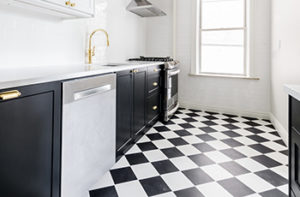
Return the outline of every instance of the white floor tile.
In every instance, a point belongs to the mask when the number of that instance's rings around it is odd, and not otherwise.
[[[190,169],[198,168],[198,166],[192,161],[187,157],[178,157],[170,159],[173,164],[181,171],[187,170]]]
[[[250,173],[251,174],[247,174],[236,177],[238,179],[246,185],[251,189],[256,192],[258,193],[270,190],[274,188],[271,184],[265,181],[265,180],[254,174]]]
[[[172,143],[165,139],[161,140],[157,140],[153,141],[153,144],[155,144],[157,148],[162,149],[174,147],[174,145]]]
[[[200,168],[212,178],[216,181],[224,180],[225,179],[231,178],[234,176],[231,174],[223,168],[218,165],[207,165],[209,166],[204,166]]]
[[[197,186],[197,187],[200,192],[207,197],[231,197],[233,196],[229,193],[221,186],[215,182],[213,182],[211,183],[204,184]]]
[[[241,165],[245,168],[252,172],[253,172],[261,171],[267,169],[266,167],[261,164],[257,162],[252,159],[248,158],[244,158],[242,159],[236,160],[237,163]]]
[[[181,138],[183,139],[190,144],[196,144],[204,142],[199,138],[193,135],[189,136],[185,136]]]
[[[169,131],[167,132],[162,132],[160,133],[163,137],[167,139],[177,138],[180,136],[178,135],[174,132],[173,131]]]
[[[153,150],[151,151],[147,151],[143,153],[147,159],[151,162],[159,161],[163,160],[168,159],[160,150]]]
[[[217,140],[213,140],[215,141],[210,141],[206,143],[208,144],[217,150],[222,150],[231,148],[231,147],[221,141]]]
[[[111,168],[114,169],[122,168],[126,167],[130,166],[130,165],[127,160],[126,157],[121,157],[121,159]]]
[[[145,179],[151,177],[158,176],[159,174],[153,166],[152,164],[148,163],[144,164],[143,164],[131,166],[132,169],[137,178],[137,179],[142,180],[140,179]]]
[[[195,186],[192,183],[183,173],[179,172],[174,172],[176,173],[171,173],[163,175],[162,176],[163,179],[167,184],[172,191],[175,191],[184,189],[189,188]]]
[[[177,149],[179,149],[183,154],[187,156],[191,155],[200,154],[201,152],[193,146],[191,145],[184,145],[182,146],[178,146]]]
[[[148,196],[139,182],[140,181],[130,181],[132,182],[121,183],[123,184],[118,184],[115,186],[119,197],[131,197],[135,196],[142,197],[148,197]]]
[[[261,153],[247,146],[240,146],[242,147],[237,147],[234,149],[245,155],[248,157],[251,157],[261,155]]]

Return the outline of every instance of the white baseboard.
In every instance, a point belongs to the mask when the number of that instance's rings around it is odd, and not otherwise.
[[[209,111],[221,113],[225,113],[237,115],[242,116],[255,117],[265,119],[270,119],[270,114],[268,113],[262,112],[258,112],[244,111],[235,109],[219,107],[204,106],[202,105],[190,103],[180,102],[180,107],[192,109]]]
[[[287,146],[288,144],[288,132],[282,125],[275,116],[271,113],[270,114],[270,118],[272,123],[281,137],[285,143]]]

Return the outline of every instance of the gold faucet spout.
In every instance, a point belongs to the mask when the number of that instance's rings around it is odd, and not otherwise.
[[[107,32],[108,31],[106,31],[103,29],[97,29],[95,30],[90,34],[89,41],[88,58],[88,63],[91,64],[92,64],[92,56],[96,55],[93,53],[95,53],[95,49],[96,48],[92,49],[92,39],[95,34],[96,33],[101,31],[102,32],[106,35],[107,42],[107,46],[111,45],[110,44],[109,40],[109,36]]]

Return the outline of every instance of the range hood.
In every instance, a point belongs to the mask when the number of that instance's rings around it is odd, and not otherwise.
[[[164,16],[167,14],[161,10],[153,5],[153,4],[146,0],[132,0],[130,4],[128,5],[127,10],[136,14],[142,17],[151,17],[160,16]]]

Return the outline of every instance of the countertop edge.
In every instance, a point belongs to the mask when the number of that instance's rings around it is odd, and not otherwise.
[[[88,71],[84,71],[65,74],[54,74],[46,76],[36,77],[25,79],[0,82],[0,90],[31,85],[33,85],[51,82],[60,81],[72,80],[73,79],[92,76],[97,75],[108,74],[127,70],[134,69],[143,68],[151,66],[160,65],[165,64],[162,62],[150,62],[152,63],[131,64],[126,64],[119,66],[112,67],[108,66],[102,66],[100,65],[101,68],[93,70]],[[81,66],[85,66],[87,65],[83,65]]]
[[[284,88],[287,93],[291,96],[298,100],[299,102],[300,100],[300,85],[294,85],[286,84],[288,85],[284,85]]]

